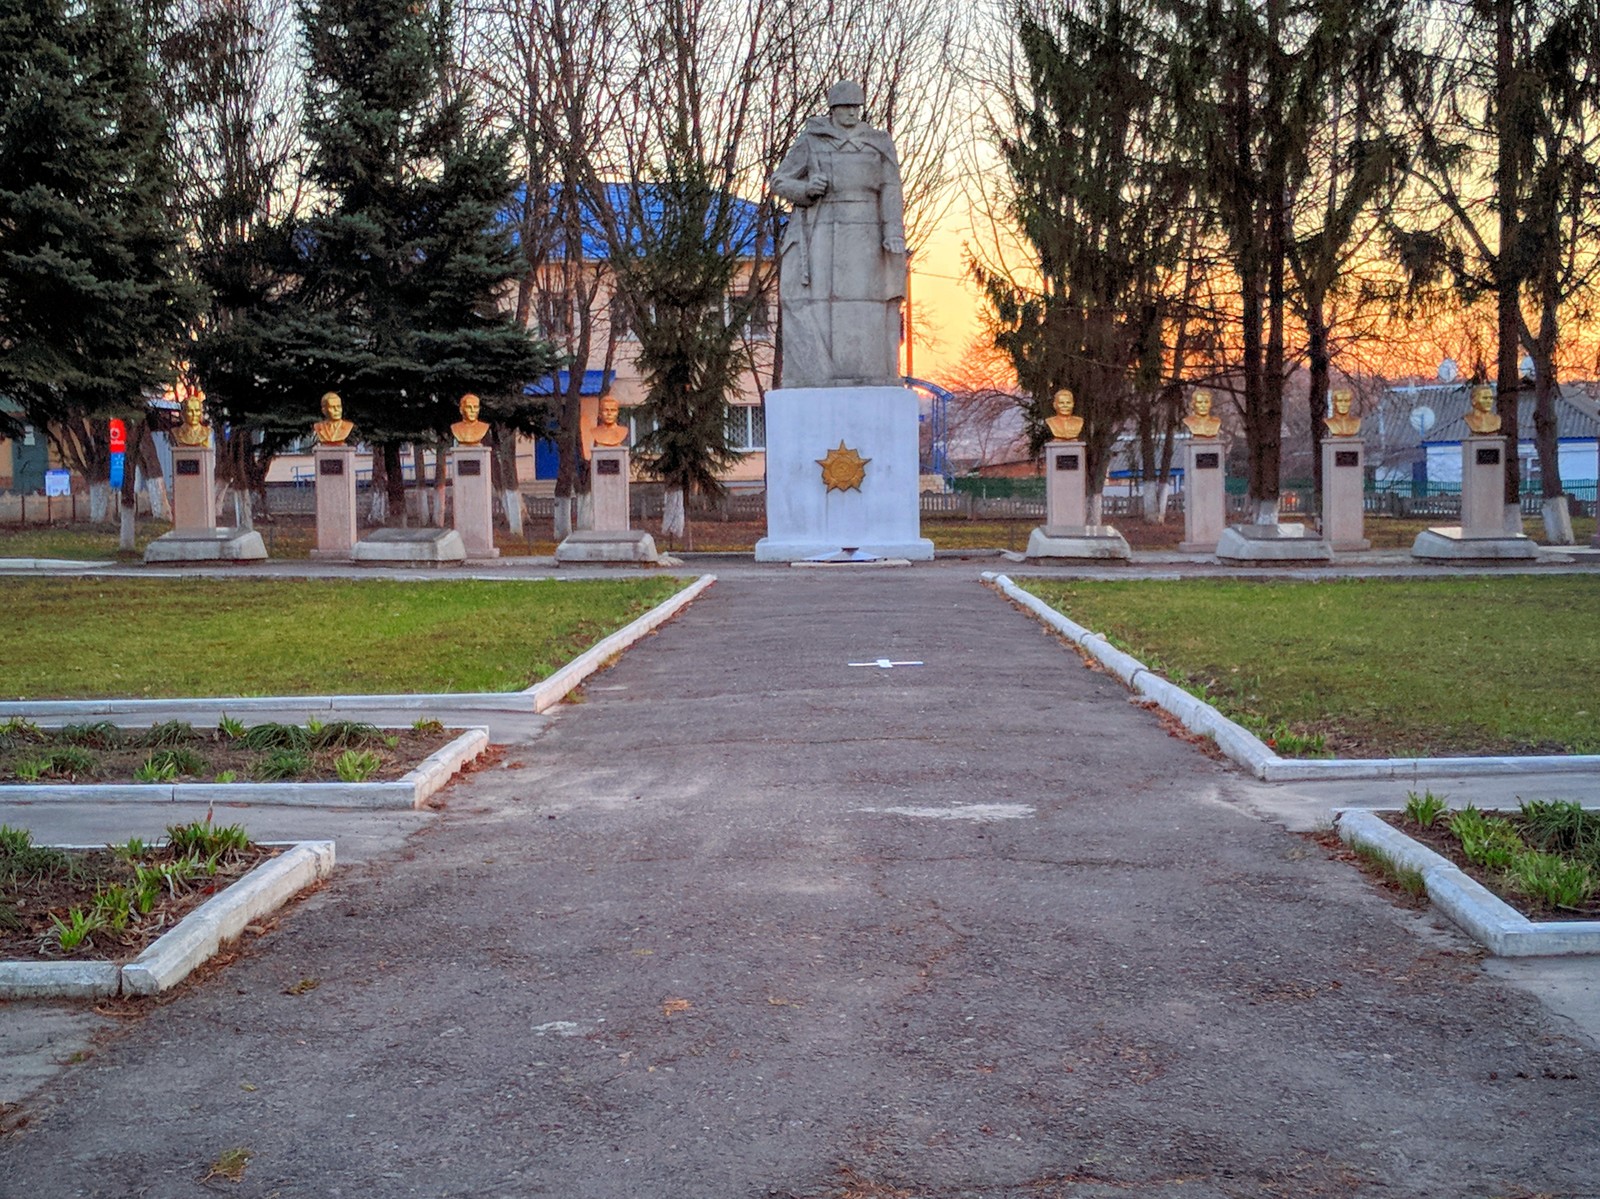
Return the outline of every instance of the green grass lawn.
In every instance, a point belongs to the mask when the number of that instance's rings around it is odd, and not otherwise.
[[[1328,753],[1353,757],[1465,754],[1600,752],[1600,576],[1507,577],[1431,580],[1342,580],[1308,583],[1201,580],[1103,583],[1022,579],[1025,588],[1182,685],[1200,691],[1231,717],[1280,742],[1280,752],[1295,750],[1299,739],[1323,737]]]
[[[683,580],[665,577],[634,580],[500,582],[467,580],[420,583],[314,580],[0,579],[0,600],[7,617],[0,625],[0,688],[6,698],[157,697],[517,690],[543,679],[582,651],[681,589]]]
[[[136,549],[131,555],[119,552],[119,534],[113,525],[0,527],[0,558],[21,558],[140,561],[150,540],[170,530],[170,523],[141,520],[136,527]],[[307,521],[281,520],[256,526],[273,559],[306,559],[316,543],[315,527]],[[503,529],[495,529],[495,542],[503,556],[554,555],[556,543],[536,521],[528,523],[529,536],[515,537]]]

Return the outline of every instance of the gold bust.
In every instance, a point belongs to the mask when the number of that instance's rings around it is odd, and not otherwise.
[[[353,423],[342,418],[342,398],[336,393],[331,391],[321,396],[321,410],[325,419],[314,423],[313,428],[319,443],[325,445],[343,445],[354,428]]]
[[[600,399],[598,423],[592,427],[584,441],[585,458],[589,457],[593,446],[612,447],[624,445],[628,438],[628,427],[619,423],[620,408],[619,401],[612,396],[608,395]]]
[[[1326,419],[1326,428],[1331,437],[1352,437],[1358,435],[1360,430],[1360,418],[1351,414],[1353,395],[1349,389],[1335,389],[1332,396],[1333,415]]]
[[[1054,440],[1074,440],[1079,437],[1085,419],[1073,414],[1075,400],[1072,391],[1062,388],[1055,393],[1053,404],[1056,415],[1047,419],[1047,425]]]
[[[1485,384],[1473,387],[1471,394],[1471,406],[1465,416],[1466,423],[1473,434],[1480,435],[1496,434],[1500,431],[1502,422],[1500,417],[1493,409],[1495,397],[1495,389],[1490,385]]]
[[[177,444],[188,447],[207,447],[211,441],[211,429],[205,420],[203,391],[180,380],[175,387],[181,409],[181,421],[175,433]]]
[[[478,419],[481,401],[477,395],[466,392],[459,401],[459,409],[462,420],[451,425],[451,432],[458,444],[465,446],[479,446],[489,431],[489,424]]]
[[[1220,430],[1220,418],[1212,414],[1212,394],[1209,390],[1201,389],[1194,391],[1192,399],[1192,414],[1184,419],[1183,423],[1193,436],[1199,438],[1215,438]]]

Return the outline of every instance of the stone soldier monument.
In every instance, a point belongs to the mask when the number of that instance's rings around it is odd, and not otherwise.
[[[770,182],[774,195],[793,206],[778,253],[784,339],[782,387],[767,393],[767,535],[756,547],[757,560],[786,561],[857,551],[882,557],[932,558],[932,543],[919,536],[917,399],[900,374],[901,307],[907,282],[900,170],[891,138],[861,120],[865,96],[860,84],[845,80],[827,92],[828,113],[810,118]]]

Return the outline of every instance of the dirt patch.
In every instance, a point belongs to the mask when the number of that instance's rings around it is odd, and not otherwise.
[[[1424,827],[1400,812],[1375,812],[1381,819],[1443,857],[1530,920],[1551,922],[1600,920],[1600,893],[1574,908],[1556,908],[1507,887],[1504,874],[1469,861],[1463,853],[1459,840],[1440,822]],[[1517,812],[1495,812],[1520,830],[1524,822]]]
[[[191,911],[282,850],[253,844],[222,856],[212,865],[202,865],[188,878],[188,871],[170,869],[183,856],[168,845],[141,853],[119,852],[111,849],[58,851],[34,846],[25,864],[13,856],[0,859],[0,960],[105,960],[129,962]],[[119,905],[126,927],[101,925],[72,950],[63,950],[58,940],[58,922],[68,922],[74,909],[87,913],[96,909],[96,899],[119,887],[125,897]],[[142,881],[165,869],[166,874],[148,911],[138,912],[135,905]]]
[[[15,729],[7,735],[0,725],[0,794],[6,785],[127,784],[141,782],[340,782],[338,762],[347,749],[375,754],[379,765],[359,781],[397,781],[460,734],[456,731],[423,729],[378,730],[349,737],[345,742],[317,747],[315,734],[308,734],[302,769],[283,775],[283,759],[274,759],[273,748],[251,748],[242,737],[229,737],[210,730],[172,731],[162,738],[151,738],[152,730],[119,728],[105,723],[58,730]],[[135,772],[169,753],[177,772],[161,779],[139,779]]]

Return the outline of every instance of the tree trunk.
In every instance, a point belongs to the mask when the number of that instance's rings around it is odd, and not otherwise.
[[[401,465],[400,444],[392,442],[383,443],[382,451],[385,468],[385,484],[387,495],[387,510],[391,513],[399,512],[403,525],[405,518],[405,483]]]
[[[385,445],[376,442],[371,448],[371,475],[369,487],[369,523],[376,526],[382,526],[387,522],[388,510],[387,456]]]
[[[494,486],[500,495],[503,512],[508,530],[513,537],[520,538],[524,536],[522,499],[518,480],[516,431],[507,426],[501,425],[495,427],[491,466]]]
[[[670,486],[665,490],[661,530],[663,535],[681,540],[684,536],[686,523],[685,516],[684,490],[680,487]]]
[[[109,518],[111,491],[109,481],[94,481],[89,486],[89,518],[92,523],[100,524],[106,522]]]
[[[446,527],[446,508],[449,479],[448,450],[441,444],[434,452],[435,473],[434,485],[433,522],[435,527],[442,528]]]
[[[413,482],[412,493],[415,506],[414,510],[418,527],[426,527],[433,523],[433,515],[431,509],[431,494],[427,486],[427,477],[425,452],[420,443],[413,443],[412,448]]]
[[[120,495],[119,551],[130,554],[135,550],[136,529],[137,477],[140,453],[148,436],[148,418],[136,425],[133,433],[134,445],[127,451]]]
[[[1325,418],[1331,381],[1331,357],[1329,347],[1329,333],[1325,319],[1323,297],[1308,290],[1305,298],[1308,350],[1309,387],[1307,402],[1310,425],[1311,456],[1313,476],[1313,509],[1320,514],[1323,510],[1322,446],[1325,434]]]
[[[1498,211],[1498,245],[1494,270],[1497,295],[1497,346],[1496,369],[1497,407],[1505,440],[1505,483],[1506,525],[1521,530],[1518,407],[1520,384],[1519,353],[1521,328],[1520,201],[1519,145],[1530,135],[1517,127],[1515,97],[1517,88],[1513,20],[1515,0],[1495,0],[1496,43],[1495,110],[1497,157],[1495,176],[1495,200]]]

